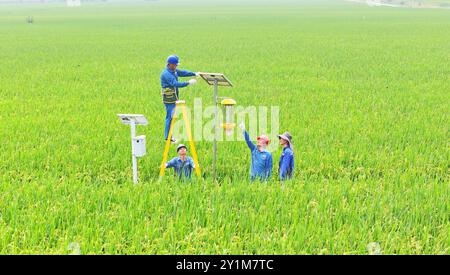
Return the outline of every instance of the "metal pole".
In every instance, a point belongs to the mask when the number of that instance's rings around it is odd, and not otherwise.
[[[136,156],[133,155],[132,159],[133,165],[133,180],[134,184],[137,184],[138,183],[137,164],[137,160]]]
[[[216,78],[214,81],[214,132],[213,151],[213,180],[216,180],[216,161],[217,143],[216,137],[217,121],[217,100],[218,86],[218,82]]]
[[[132,156],[133,174],[133,180],[134,184],[137,184],[138,182],[137,162],[137,159],[132,150]],[[132,121],[130,122],[131,130],[131,136],[132,148],[133,146],[133,138],[135,137],[136,133],[136,126],[134,121]]]

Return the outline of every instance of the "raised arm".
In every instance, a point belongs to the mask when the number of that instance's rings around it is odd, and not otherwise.
[[[252,142],[247,131],[245,129],[244,131],[244,137],[247,144],[250,150],[252,151],[256,149],[256,145]]]
[[[184,87],[188,86],[189,83],[187,82],[181,82],[177,81],[177,80],[174,75],[168,74],[164,74],[163,76],[162,74],[161,80],[166,82],[167,83],[172,87]]]
[[[197,76],[196,75],[196,73],[194,72],[188,71],[186,70],[176,69],[177,75],[181,77]]]

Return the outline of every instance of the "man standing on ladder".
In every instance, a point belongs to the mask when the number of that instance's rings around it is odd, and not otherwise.
[[[191,85],[197,84],[197,79],[191,79],[186,82],[179,82],[178,77],[198,76],[198,74],[190,71],[177,69],[177,67],[179,64],[179,58],[175,55],[170,55],[167,60],[167,66],[162,72],[160,77],[162,90],[162,99],[165,106],[166,114],[165,123],[165,127],[164,136],[166,141],[167,141],[171,123],[172,118],[174,114],[176,104],[175,104],[178,99],[179,101],[179,88],[185,87]],[[171,137],[171,143],[177,143],[175,138]]]

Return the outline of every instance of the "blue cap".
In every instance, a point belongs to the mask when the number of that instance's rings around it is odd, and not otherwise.
[[[176,55],[170,55],[167,59],[167,63],[169,64],[173,64],[178,65],[179,63],[179,57]]]

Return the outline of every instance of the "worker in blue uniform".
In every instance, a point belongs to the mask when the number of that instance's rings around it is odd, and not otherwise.
[[[161,85],[162,91],[161,89],[163,103],[164,103],[166,112],[164,137],[167,141],[170,128],[171,121],[174,114],[176,103],[179,99],[179,89],[190,85],[194,85],[198,82],[195,78],[185,82],[180,82],[177,77],[183,77],[198,76],[199,73],[178,69],[177,67],[179,64],[179,57],[175,55],[172,55],[168,57],[166,66],[162,72],[160,77]],[[175,138],[171,137],[171,143],[177,143]]]

